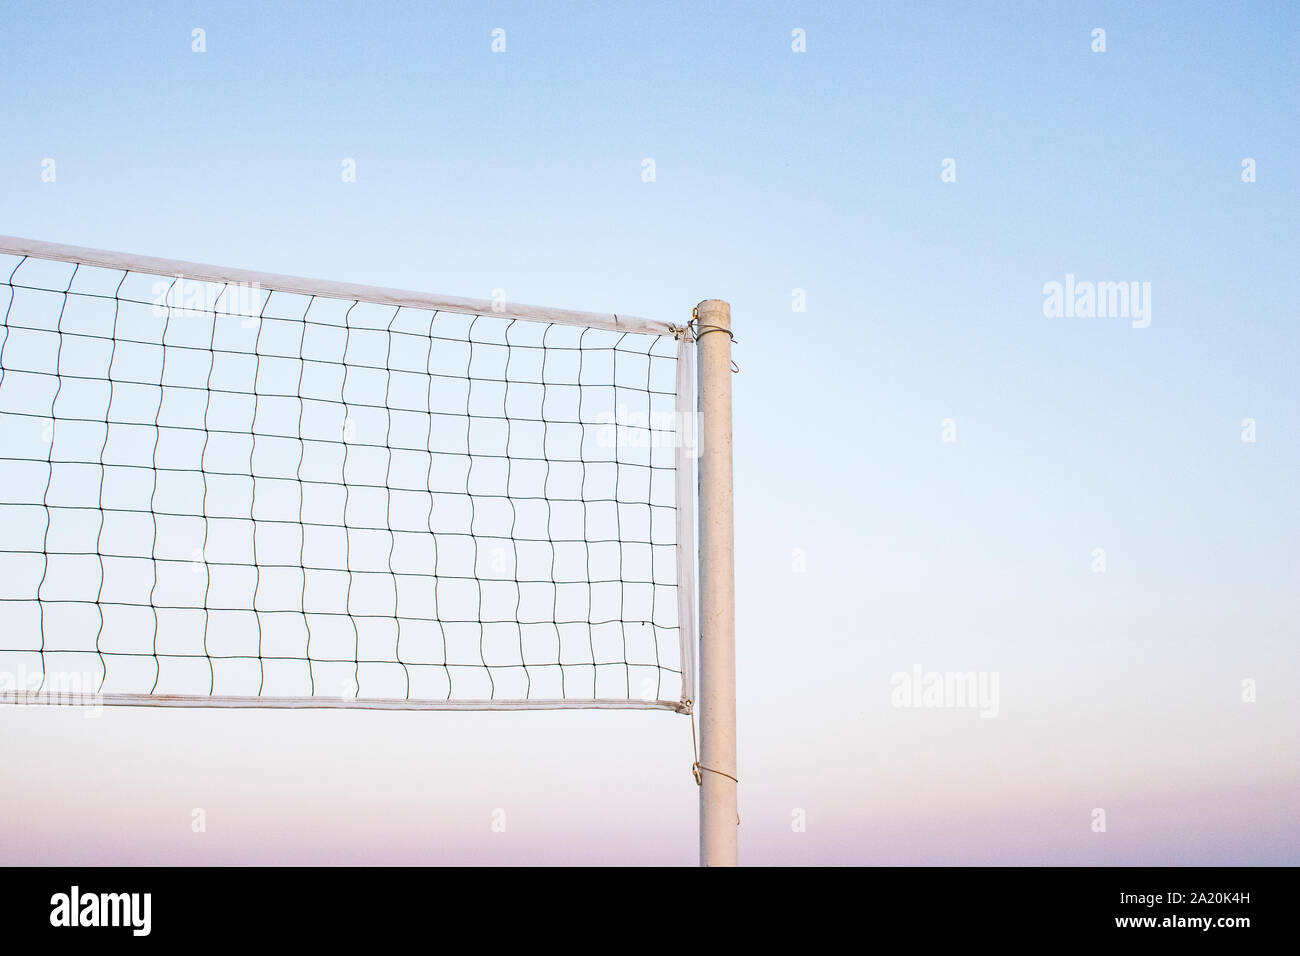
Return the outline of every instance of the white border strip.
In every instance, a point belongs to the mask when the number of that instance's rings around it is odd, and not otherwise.
[[[670,324],[632,316],[574,311],[519,304],[498,304],[488,301],[290,276],[87,248],[0,235],[0,253],[74,263],[157,276],[182,276],[201,281],[255,285],[274,291],[413,308],[605,329],[614,331],[663,335],[672,333]]]
[[[676,377],[675,467],[678,609],[683,702],[695,702],[695,661],[697,628],[696,589],[697,553],[695,539],[695,465],[699,440],[695,407],[695,342],[688,328],[682,332],[678,345]]]
[[[91,695],[87,694],[68,695],[0,693],[0,705],[95,706],[140,706],[229,709],[234,708],[261,709],[334,709],[447,711],[616,709],[621,710],[661,710],[684,712],[682,703],[677,701],[603,700],[413,700],[370,698],[287,697],[122,694]]]

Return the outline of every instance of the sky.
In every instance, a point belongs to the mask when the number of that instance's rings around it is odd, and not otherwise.
[[[700,299],[727,299],[733,314],[741,862],[756,864],[1294,864],[1300,861],[1297,621],[1300,565],[1297,303],[1300,10],[1288,3],[372,4],[157,4],[146,10],[12,2],[0,47],[0,233],[157,256],[480,298],[504,288],[511,300],[683,322]],[[0,713],[3,863],[695,863],[696,801],[688,719],[669,713],[278,713],[10,708]],[[916,672],[996,675],[997,708],[900,706],[899,688]],[[1050,283],[1136,282],[1144,316],[1048,315]]]

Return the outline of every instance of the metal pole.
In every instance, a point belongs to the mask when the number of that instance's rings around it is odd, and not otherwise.
[[[700,845],[702,866],[737,866],[738,828],[734,608],[734,572],[730,305],[726,301],[711,299],[699,303],[696,310],[698,377],[698,407],[700,418],[699,494],[700,616],[699,718],[700,722]]]

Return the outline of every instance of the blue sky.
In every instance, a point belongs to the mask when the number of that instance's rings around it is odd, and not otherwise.
[[[738,339],[735,402],[743,855],[754,861],[1295,862],[1295,695],[1300,553],[1297,309],[1300,13],[1292,3],[503,4],[157,4],[147,11],[13,2],[0,41],[0,233],[332,279],[521,301],[679,320],[703,297],[730,300]],[[126,819],[135,845],[102,847],[103,859],[259,859],[276,816],[309,801],[344,858],[418,859],[444,837],[446,859],[588,859],[621,845],[628,861],[692,862],[694,815],[686,728],[670,715],[318,716],[107,714],[93,734],[130,734],[129,773],[101,755],[79,718],[3,714],[14,750],[33,832],[63,862],[87,851],[50,805],[91,822]],[[917,664],[1001,672],[1000,719],[890,709],[889,675]],[[1152,322],[1043,316],[1043,286],[1069,274],[1085,280],[1150,282]],[[383,827],[367,828],[368,787],[396,772],[415,795],[435,791],[455,839],[434,828],[411,842],[421,814],[396,800]],[[94,807],[63,796],[48,754],[57,741],[111,794]],[[292,775],[276,755],[300,745],[328,766],[341,735],[355,773]],[[189,809],[200,801],[229,809],[222,849],[190,841]],[[504,803],[523,817],[517,842],[487,846],[486,808]],[[213,749],[180,783],[160,763],[188,739]],[[319,831],[303,825],[281,849],[286,858],[315,858]],[[1093,835],[1086,814],[1099,805],[1136,824]],[[131,815],[140,802],[181,823],[172,837]],[[268,815],[236,812],[258,789],[238,775],[255,765]],[[1261,679],[1258,703],[1238,701],[1246,677]],[[808,833],[790,832],[791,808],[808,809]],[[601,822],[603,806],[628,807],[624,823]],[[191,52],[193,28],[206,29],[207,52]],[[495,27],[506,30],[507,52],[490,52]],[[1105,575],[1089,568],[1096,547],[1107,551]],[[343,159],[356,160],[357,182],[340,180]],[[943,159],[956,160],[956,182],[940,181]],[[806,30],[807,52],[791,51],[793,29]],[[40,181],[44,158],[56,160],[56,182]],[[1090,50],[1095,27],[1106,29],[1106,52]],[[1244,418],[1255,419],[1257,441],[1240,440]],[[1256,160],[1257,182],[1241,182],[1246,157]],[[1289,826],[1289,850],[1267,834]],[[394,770],[412,752],[425,766]]]

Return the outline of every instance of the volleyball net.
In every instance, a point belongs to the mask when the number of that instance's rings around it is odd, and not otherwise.
[[[656,708],[690,712],[695,693],[694,343],[690,329],[626,316],[573,312],[304,279],[0,237],[0,615],[0,701],[49,703],[90,697],[111,704],[428,709]]]

